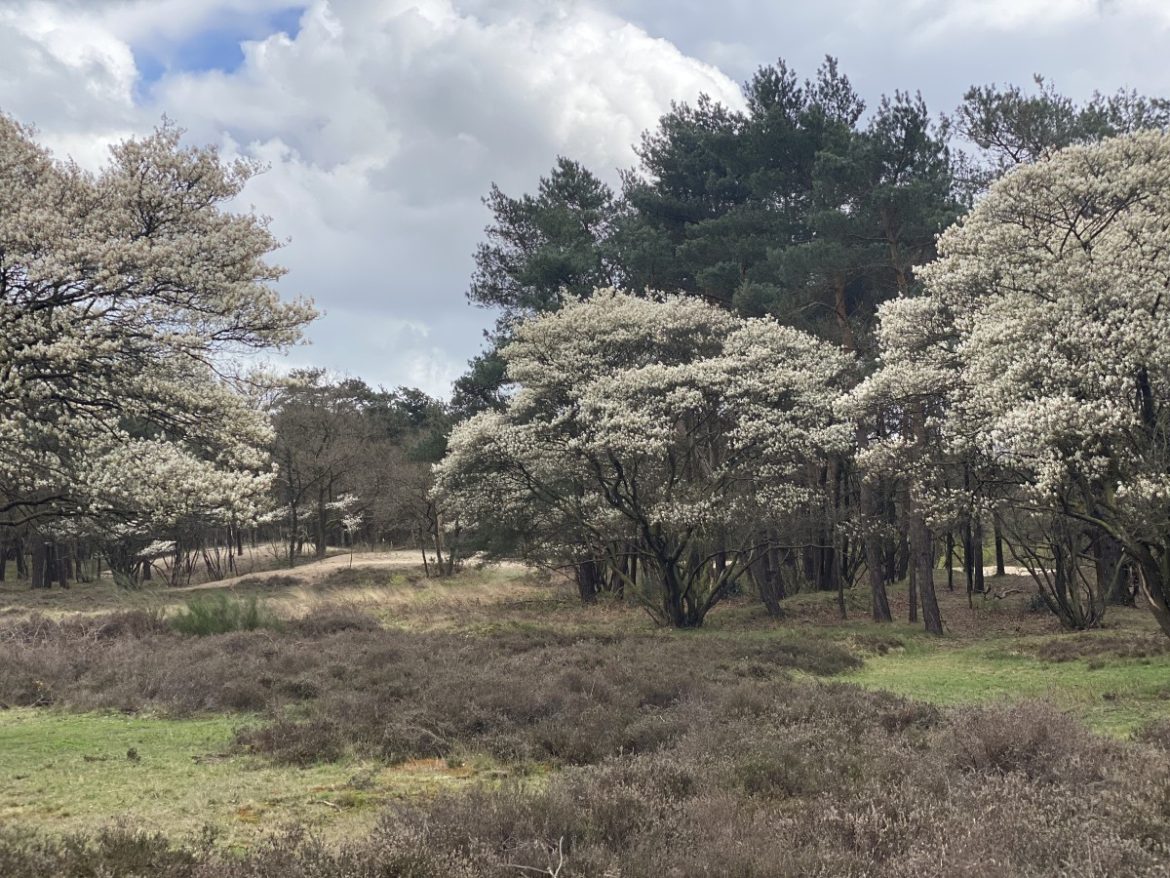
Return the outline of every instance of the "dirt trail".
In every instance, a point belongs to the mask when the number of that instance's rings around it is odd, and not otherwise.
[[[335,570],[351,567],[387,567],[412,568],[421,566],[419,552],[409,550],[396,550],[376,552],[355,552],[352,556],[348,553],[332,555],[322,559],[305,561],[295,568],[280,567],[246,573],[241,575],[210,582],[173,588],[170,592],[183,592],[229,588],[250,580],[257,580],[272,576],[287,576],[298,580],[301,584],[310,585],[323,579]]]

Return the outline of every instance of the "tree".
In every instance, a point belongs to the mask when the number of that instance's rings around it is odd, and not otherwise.
[[[965,140],[972,153],[967,170],[967,181],[975,191],[982,191],[997,177],[1014,167],[1043,159],[1068,146],[1092,143],[1106,138],[1144,130],[1166,130],[1170,125],[1170,101],[1142,96],[1133,91],[1119,91],[1109,96],[1096,91],[1086,103],[1080,104],[1057,92],[1051,83],[1038,75],[1034,77],[1036,91],[1030,94],[1014,84],[1001,88],[995,84],[971,87],[949,121],[950,126]]]
[[[261,217],[226,211],[258,166],[243,160],[225,163],[214,149],[182,147],[180,131],[168,123],[145,139],[125,141],[112,149],[108,165],[96,175],[54,160],[18,122],[0,115],[0,323],[0,527],[35,528],[48,535],[58,525],[138,539],[196,516],[225,523],[254,517],[268,486],[266,417],[246,401],[232,366],[236,354],[292,345],[315,312],[305,301],[280,302],[272,284],[283,272],[267,260],[278,245]]]
[[[937,428],[954,379],[954,358],[947,340],[950,332],[949,315],[932,300],[921,296],[895,299],[880,306],[878,338],[881,366],[840,401],[839,410],[856,421],[863,430],[874,424],[890,424],[892,428],[864,436],[858,460],[865,480],[884,479],[902,484],[902,501],[907,519],[912,562],[911,621],[915,621],[919,601],[926,630],[939,636],[944,632],[934,588],[933,535],[929,526],[934,504],[945,488],[943,477],[945,449]],[[883,599],[880,582],[871,576],[875,606]],[[871,534],[876,522],[863,522]]]
[[[329,382],[321,370],[294,372],[275,401],[273,412],[275,435],[273,454],[277,467],[277,502],[283,510],[287,527],[288,563],[293,566],[302,544],[308,537],[313,542],[316,558],[324,557],[331,527],[345,512],[360,513],[359,509],[348,509],[335,515],[330,513],[337,498],[353,489],[355,476],[369,463],[373,438],[368,421],[363,416],[362,407],[371,392],[362,381],[351,380]]]
[[[709,304],[681,297],[643,298],[604,289],[588,300],[566,304],[560,311],[520,324],[502,355],[518,390],[504,412],[480,414],[455,429],[447,458],[437,468],[437,493],[446,507],[455,509],[476,525],[532,521],[537,551],[571,564],[603,565],[622,576],[660,622],[678,627],[696,627],[767,547],[757,523],[818,502],[816,487],[804,484],[807,462],[846,447],[850,437],[832,417],[831,406],[850,368],[850,358],[814,338],[765,319],[745,320]],[[616,562],[625,554],[634,556],[643,575],[637,578]]]
[[[931,297],[954,314],[963,394],[950,419],[954,429],[970,431],[987,457],[1017,476],[1026,503],[1099,529],[1118,540],[1141,573],[1141,588],[1159,624],[1170,635],[1170,401],[1170,350],[1166,302],[1170,270],[1170,136],[1149,131],[1062,150],[1034,164],[1019,167],[995,183],[973,211],[940,239],[940,260],[923,270]]]
[[[357,378],[331,379],[319,369],[294,373],[271,404],[275,435],[273,455],[277,468],[275,501],[282,511],[274,520],[282,520],[290,565],[294,563],[303,542],[312,540],[317,557],[323,556],[330,538],[356,538],[358,528],[375,541],[389,540],[422,545],[425,561],[428,542],[441,573],[450,574],[458,562],[430,494],[432,465],[444,456],[451,421],[447,406],[415,388],[373,389]]]
[[[468,298],[475,304],[503,309],[500,332],[517,319],[555,309],[567,297],[585,297],[595,288],[610,283],[612,271],[603,248],[615,212],[614,197],[610,188],[579,163],[560,156],[551,174],[540,179],[536,196],[507,197],[494,183],[484,202],[493,214],[493,224],[486,229],[487,241],[478,246]]]

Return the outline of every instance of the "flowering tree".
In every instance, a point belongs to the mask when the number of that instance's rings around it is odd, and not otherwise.
[[[444,504],[468,520],[522,530],[528,522],[532,552],[571,563],[602,564],[628,582],[662,622],[679,627],[697,626],[766,545],[757,524],[816,501],[815,489],[804,482],[808,462],[848,444],[848,435],[832,420],[831,406],[852,360],[831,346],[769,320],[744,320],[708,304],[682,297],[648,299],[603,289],[591,298],[521,325],[503,354],[518,391],[504,412],[478,415],[454,430],[447,459],[438,468],[437,488]],[[642,578],[617,563],[620,554],[634,555]]]
[[[890,429],[862,439],[858,462],[867,486],[880,479],[899,482],[907,518],[912,562],[911,621],[916,621],[920,601],[926,630],[938,635],[944,633],[934,588],[932,515],[936,516],[945,482],[943,475],[945,453],[937,426],[955,382],[955,361],[948,339],[952,333],[948,312],[927,297],[905,297],[880,305],[878,337],[881,365],[839,402],[839,410],[859,424],[888,424]],[[882,614],[878,606],[885,602],[884,584],[875,566],[879,554],[875,543],[876,521],[861,521],[869,555],[875,619],[888,618],[888,606]]]
[[[0,515],[4,527],[51,529],[55,522],[83,522],[99,533],[147,534],[197,516],[226,522],[252,516],[268,488],[267,418],[238,392],[231,365],[244,352],[293,344],[314,312],[306,302],[281,303],[272,285],[283,271],[266,260],[277,244],[260,216],[231,213],[225,208],[258,168],[246,161],[224,162],[214,150],[181,147],[180,131],[167,124],[148,137],[114,146],[107,166],[96,175],[54,160],[17,122],[0,115],[0,406]]]
[[[962,394],[949,418],[953,431],[968,431],[991,461],[1017,477],[1029,508],[1070,518],[1114,536],[1140,570],[1142,589],[1161,627],[1170,635],[1170,325],[1167,315],[1167,290],[1170,285],[1170,136],[1148,132],[1065,149],[1038,163],[1019,168],[997,182],[969,216],[942,236],[939,260],[923,271],[931,296],[954,315]]]

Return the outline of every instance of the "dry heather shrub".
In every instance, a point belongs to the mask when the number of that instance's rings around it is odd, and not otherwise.
[[[331,759],[350,749],[396,761],[475,749],[509,760],[543,760],[583,765],[613,754],[652,750],[678,738],[696,706],[738,691],[739,709],[752,709],[745,687],[782,679],[791,668],[830,675],[859,665],[856,658],[838,646],[821,642],[746,640],[725,637],[609,636],[568,638],[562,633],[518,628],[481,636],[449,632],[423,633],[385,630],[352,608],[339,607],[272,630],[260,630],[187,638],[148,625],[124,626],[121,637],[78,637],[69,626],[53,623],[0,638],[0,702],[18,705],[54,705],[78,709],[154,710],[179,714],[201,711],[267,712],[271,725],[241,734],[240,744],[295,764]],[[287,706],[298,703],[297,722],[285,719]],[[111,622],[90,620],[92,630],[106,630]]]
[[[123,831],[58,841],[0,829],[0,875],[76,878],[421,878],[555,874],[562,878],[682,878],[800,876],[888,878],[1147,877],[1170,875],[1170,756],[1157,729],[1131,744],[1099,739],[1060,711],[1035,703],[941,711],[903,699],[842,684],[795,681],[786,669],[840,670],[855,660],[832,645],[712,637],[616,636],[568,640],[546,631],[515,629],[490,636],[382,631],[343,614],[337,620],[193,639],[130,625],[115,638],[77,637],[64,627],[0,641],[0,697],[9,700],[37,679],[55,702],[70,707],[124,705],[177,711],[247,707],[268,711],[268,722],[240,737],[244,745],[299,765],[357,750],[393,759],[479,750],[509,761],[537,759],[565,766],[539,781],[477,787],[390,806],[372,834],[338,849],[293,831],[247,852],[230,854]]]
[[[137,609],[98,615],[73,614],[56,620],[39,613],[34,613],[17,622],[11,622],[0,627],[0,644],[28,645],[82,640],[107,641],[128,638],[139,638],[167,632],[169,627],[164,615],[159,611]]]
[[[415,878],[555,874],[562,878],[652,878],[847,876],[874,878],[982,878],[1054,876],[1152,878],[1166,875],[1170,856],[1169,756],[1159,749],[1072,735],[1048,755],[1080,766],[1099,759],[1105,767],[1097,776],[1069,771],[1059,783],[1032,770],[982,770],[958,764],[947,742],[996,719],[992,710],[958,710],[906,725],[881,723],[896,700],[848,687],[770,682],[752,711],[727,712],[728,703],[742,702],[742,692],[692,703],[686,731],[654,751],[610,757],[591,765],[563,769],[541,783],[476,788],[392,805],[370,836],[336,850],[293,832],[241,856],[199,851],[184,854],[154,841],[107,837],[78,842],[106,871],[85,871],[84,859],[62,845],[0,833],[0,865],[17,878],[40,874],[76,876],[144,874],[118,868],[113,851],[141,851],[125,861],[136,869],[147,859],[158,878]],[[1022,732],[1052,712],[1038,707],[1009,721]]]
[[[1051,783],[1096,781],[1102,778],[1112,752],[1105,741],[1093,735],[1080,723],[1062,711],[1042,703],[1026,702],[1020,704],[973,709],[964,713],[965,720],[948,740],[950,764],[962,770],[984,774],[1001,774],[1020,773],[1031,779]]]
[[[1036,655],[1041,660],[1055,663],[1086,659],[1116,658],[1121,659],[1141,659],[1170,653],[1170,640],[1161,635],[1147,636],[1136,635],[1124,636],[1103,636],[1095,632],[1067,634],[1041,642],[1036,648]]]
[[[1170,753],[1170,719],[1163,718],[1150,721],[1138,730],[1134,736],[1136,740]]]

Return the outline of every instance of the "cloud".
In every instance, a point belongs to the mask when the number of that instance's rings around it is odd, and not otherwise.
[[[635,160],[630,147],[674,100],[692,100],[702,91],[733,105],[741,100],[735,81],[782,55],[809,76],[826,53],[835,54],[868,101],[896,88],[921,89],[934,110],[950,110],[972,82],[1029,82],[1032,72],[1046,73],[1060,90],[1079,96],[1127,85],[1155,95],[1170,91],[1170,72],[1162,53],[1170,12],[1164,0],[841,0],[804,3],[602,0],[11,0],[0,5],[0,109],[38,126],[45,143],[91,167],[101,163],[107,144],[155,125],[164,113],[189,129],[189,139],[261,158],[270,169],[250,185],[243,200],[272,217],[275,232],[292,241],[278,256],[291,269],[281,288],[313,296],[328,315],[310,331],[315,345],[293,353],[298,363],[312,362],[389,385],[418,381],[438,393],[481,344],[481,330],[493,317],[464,303],[474,248],[489,217],[479,200],[494,180],[508,193],[529,192],[561,153],[581,160],[611,181]]]
[[[479,202],[493,180],[514,193],[530,190],[559,154],[571,154],[615,181],[617,169],[633,163],[631,146],[674,100],[693,100],[703,91],[731,104],[740,101],[738,88],[726,75],[618,16],[585,3],[322,0],[304,4],[296,34],[276,33],[252,40],[241,23],[243,62],[234,71],[165,69],[143,98],[134,57],[166,52],[234,15],[241,22],[288,9],[290,4],[260,0],[27,3],[0,17],[0,39],[39,62],[28,76],[29,64],[0,59],[0,108],[38,125],[49,144],[93,165],[109,142],[148,128],[164,113],[188,129],[190,139],[261,158],[270,169],[249,186],[244,199],[272,218],[275,233],[292,241],[278,256],[291,270],[281,287],[313,296],[329,315],[310,331],[315,345],[293,354],[382,384],[417,383],[440,393],[478,347],[491,316],[465,305],[472,252],[489,217]]]

